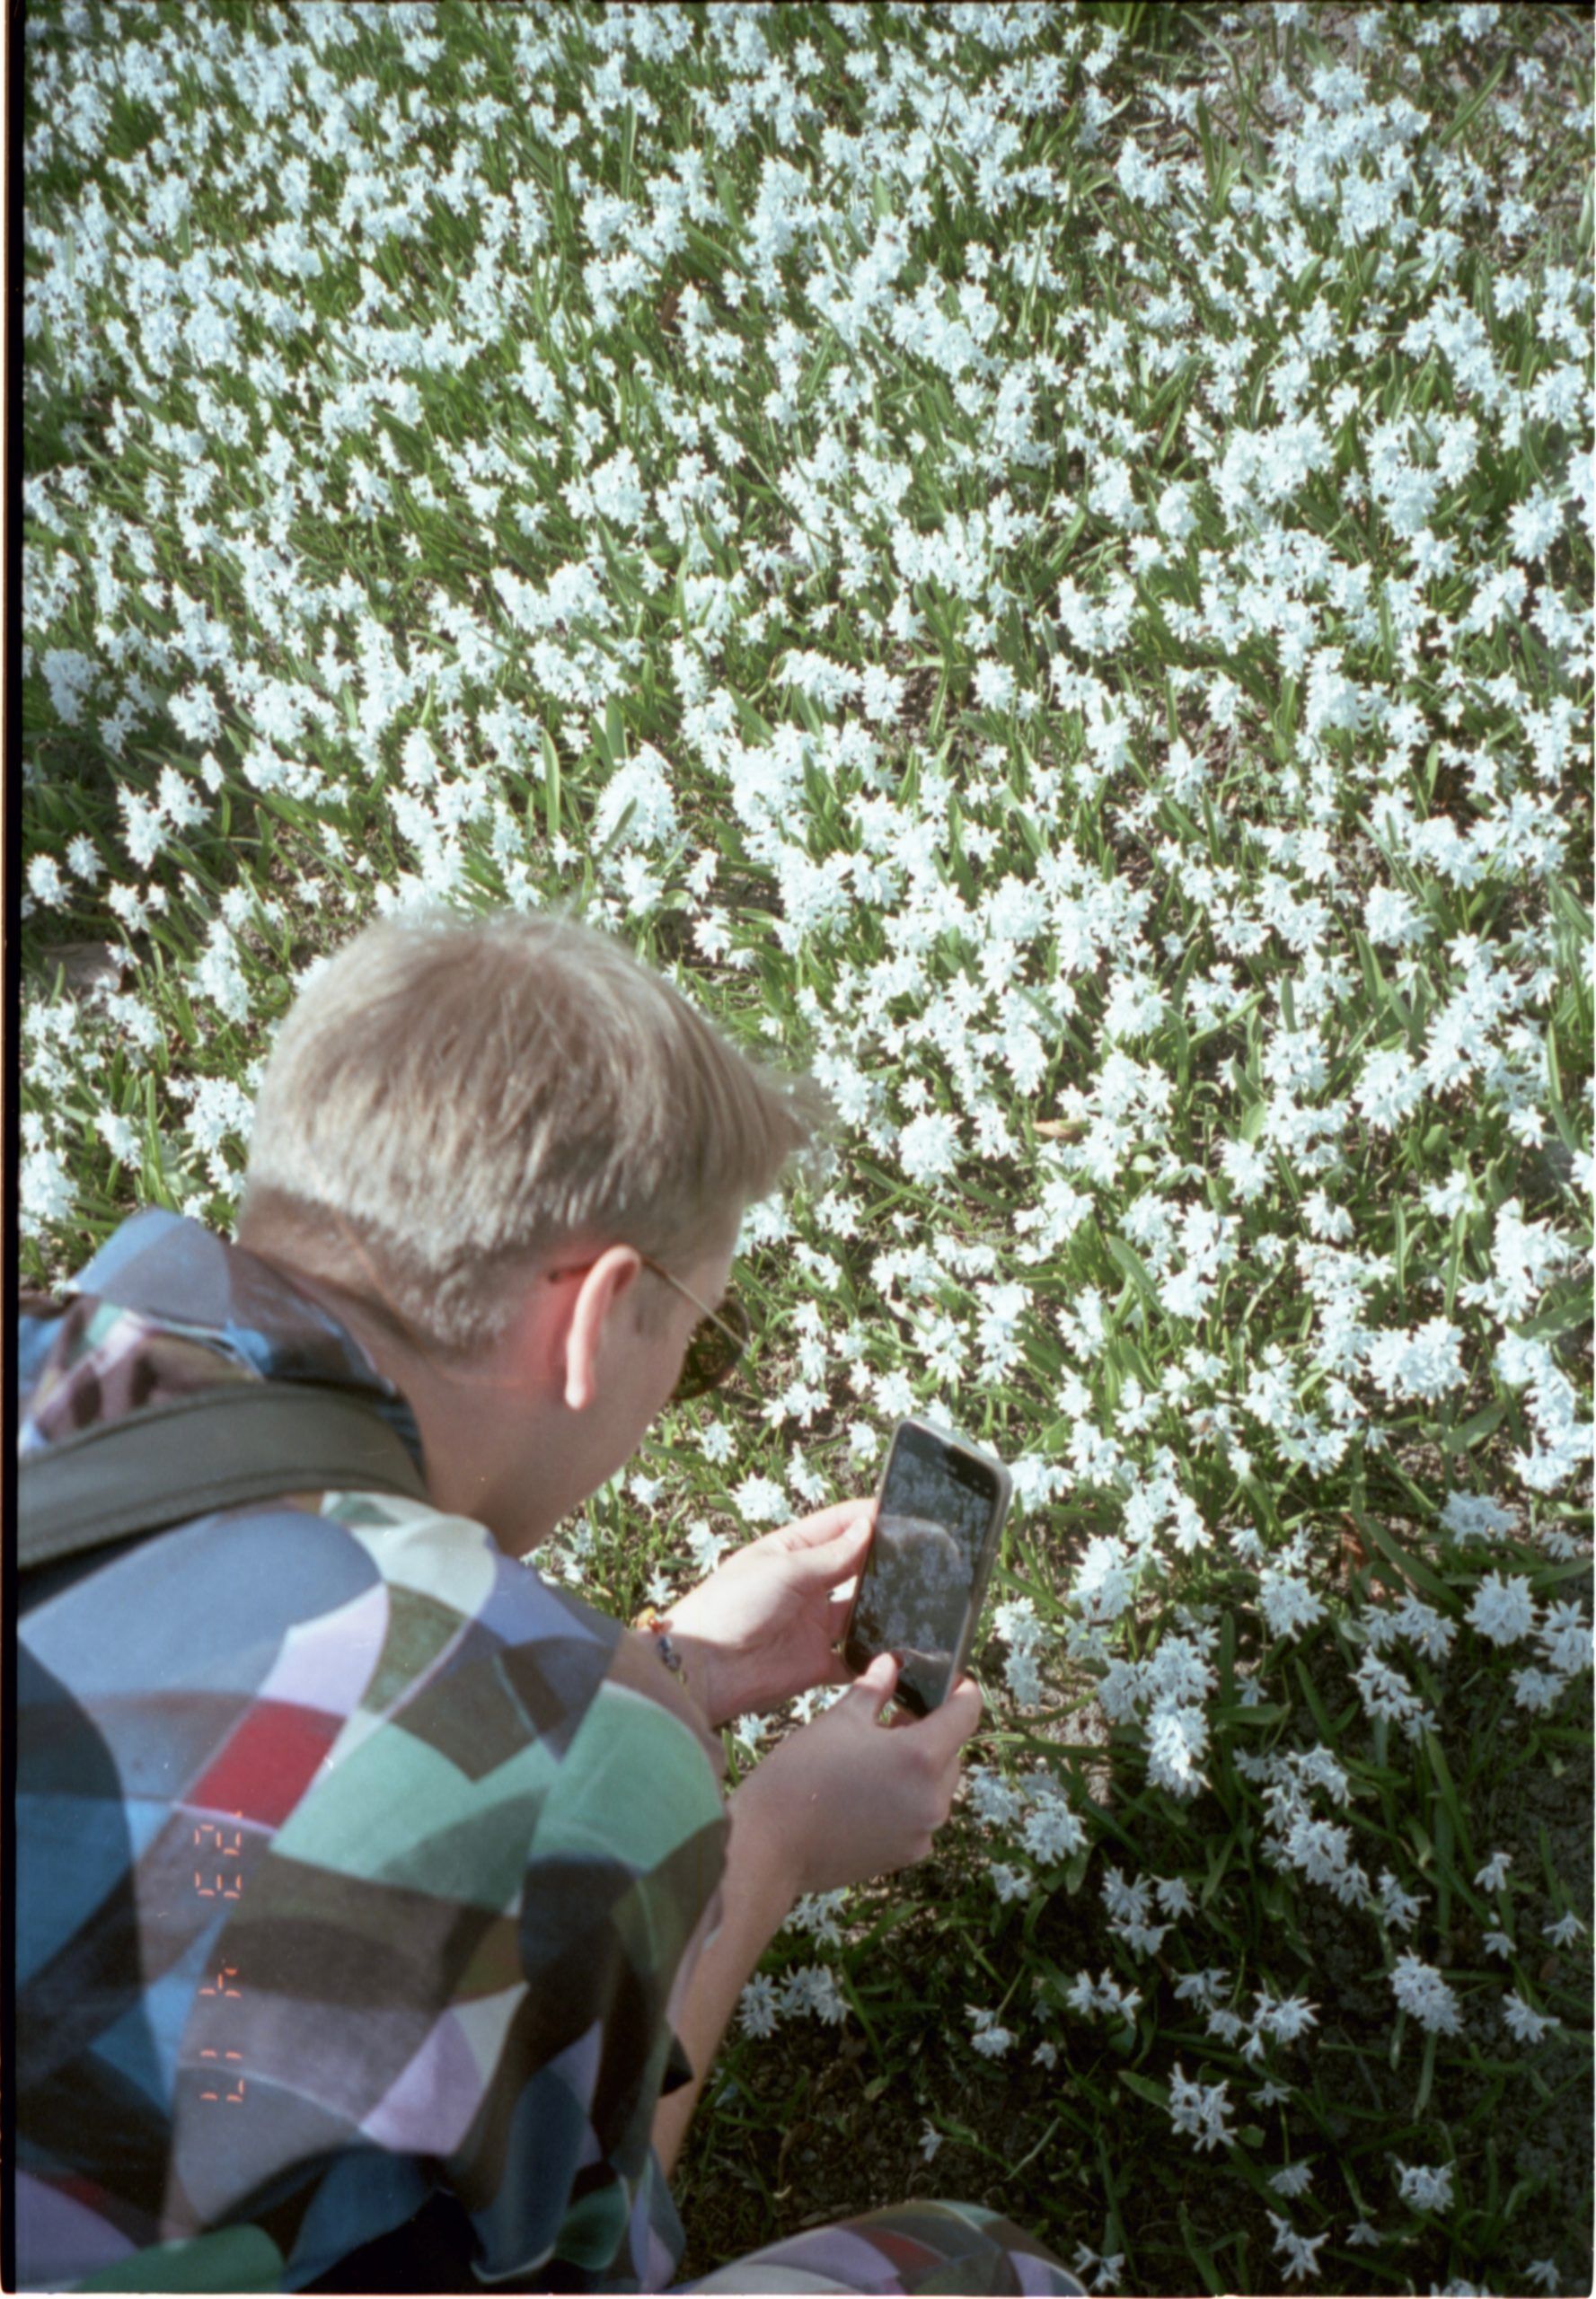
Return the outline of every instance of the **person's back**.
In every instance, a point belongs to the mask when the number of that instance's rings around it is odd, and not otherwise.
[[[158,2287],[176,2268],[149,2247],[183,2245],[182,2280],[203,2288],[303,2286],[446,2192],[465,2209],[485,2272],[525,2272],[556,2252],[648,2281],[664,2274],[678,2238],[666,2190],[652,2180],[648,2133],[670,2044],[666,1998],[718,1878],[724,1819],[700,1728],[671,1678],[618,1627],[504,1555],[482,1528],[396,1496],[298,1493],[31,1575],[18,1645],[18,2271],[25,2286],[58,2289],[112,2272]],[[125,1227],[60,1312],[39,1303],[22,1323],[23,1452],[216,1385],[272,1379],[333,1384],[372,1398],[416,1441],[404,1405],[315,1301],[271,1266],[171,1215],[147,1211]],[[594,1794],[595,1782],[648,1778],[647,1800]]]
[[[726,1291],[739,1219],[813,1131],[815,1097],[738,1056],[671,990],[603,938],[563,920],[441,916],[368,929],[308,981],[278,1035],[260,1095],[237,1242],[155,1210],[126,1222],[60,1303],[29,1304],[17,1347],[22,1458],[61,1464],[83,1431],[155,1429],[172,1401],[262,1386],[344,1398],[384,1421],[423,1499],[312,1476],[285,1451],[280,1487],[28,1572],[19,1634],[16,2253],[21,2288],[661,2289],[682,2251],[667,2177],[737,1993],[797,1898],[922,1859],[948,1810],[980,1699],[966,1681],[929,1718],[877,1732],[896,1669],[886,1655],[853,1682],[835,1647],[870,1533],[869,1506],[845,1502],[748,1545],[646,1633],[623,1628],[527,1569],[552,1527],[622,1467],[666,1403],[725,1377],[747,1335]],[[1036,2244],[974,2207],[924,2203],[790,2239],[696,2287],[912,2288],[955,2271],[961,2289],[1078,2289]],[[716,1729],[822,1684],[849,1687],[722,1797]]]

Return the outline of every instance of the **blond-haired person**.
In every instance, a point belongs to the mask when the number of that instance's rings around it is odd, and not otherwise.
[[[716,1728],[817,1686],[849,1682],[834,1647],[870,1525],[868,1502],[831,1508],[746,1546],[649,1630],[628,1630],[536,1572],[539,1545],[629,1458],[662,1408],[729,1370],[747,1327],[727,1289],[739,1221],[812,1138],[820,1109],[811,1088],[750,1063],[620,946],[567,918],[435,914],[372,926],[308,978],[278,1038],[260,1093],[236,1242],[154,1210],[126,1222],[60,1302],[27,1302],[19,1335],[22,1456],[251,1382],[352,1400],[382,1416],[413,1463],[415,1492],[328,1484],[285,1457],[279,1493],[218,1509],[31,1575],[21,1631],[17,2223],[22,2287],[430,2289],[663,2289],[682,2252],[667,2178],[738,1991],[797,1898],[915,1863],[948,1814],[980,1699],[967,1680],[926,1720],[880,1731],[895,1668],[881,1660],[723,1794]],[[963,2290],[1078,2287],[1017,2231],[971,2207],[921,2203],[799,2237],[719,2272],[704,2288],[905,2289],[960,2262]]]

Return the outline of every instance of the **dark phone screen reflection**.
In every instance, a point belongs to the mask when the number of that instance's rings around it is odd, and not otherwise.
[[[895,1442],[877,1516],[874,1539],[853,1617],[853,1638],[871,1652],[894,1651],[904,1656],[900,1679],[930,1709],[946,1697],[993,1506],[994,1484],[985,1469],[950,1450],[928,1431],[903,1429]]]

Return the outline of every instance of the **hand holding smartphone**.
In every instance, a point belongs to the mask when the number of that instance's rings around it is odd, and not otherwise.
[[[965,1669],[1012,1490],[1011,1476],[997,1458],[917,1418],[908,1418],[895,1431],[878,1492],[873,1538],[860,1576],[843,1643],[848,1665],[861,1671],[878,1652],[893,1652],[903,1659],[895,1697],[917,1716],[941,1704]]]

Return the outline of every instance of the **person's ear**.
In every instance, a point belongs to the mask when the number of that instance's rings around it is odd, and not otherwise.
[[[635,1248],[619,1244],[602,1254],[584,1277],[574,1297],[560,1350],[564,1404],[572,1411],[586,1411],[594,1402],[600,1389],[600,1370],[607,1338],[613,1337],[613,1317],[641,1272],[641,1258]]]

